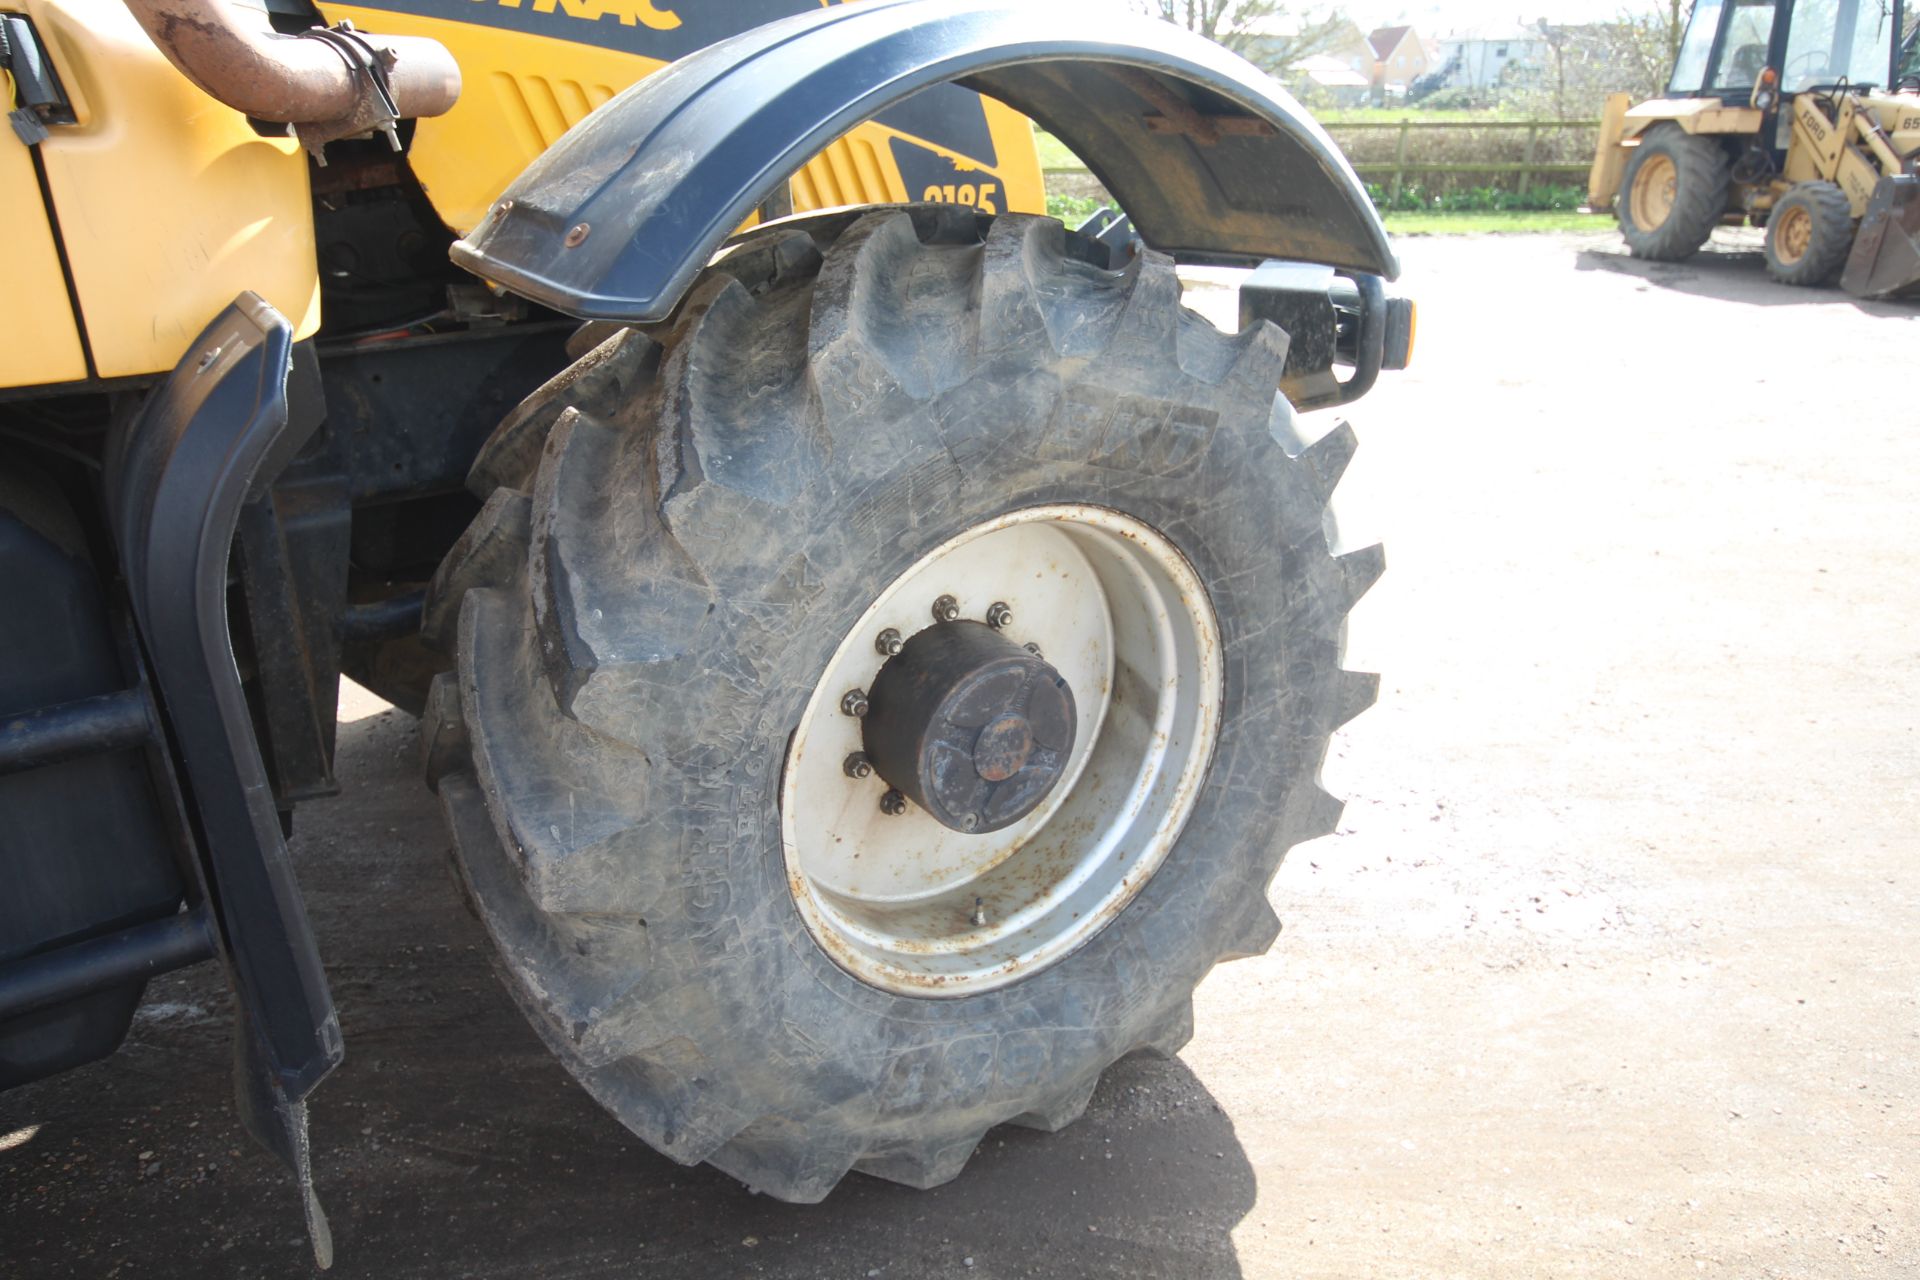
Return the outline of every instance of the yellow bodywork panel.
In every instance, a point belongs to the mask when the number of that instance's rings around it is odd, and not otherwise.
[[[973,205],[985,212],[1045,213],[1045,193],[1030,122],[1022,115],[990,99],[982,99],[999,164],[990,168],[952,151],[941,153],[956,167],[955,182],[922,183],[916,188],[904,175],[892,153],[891,140],[911,137],[878,123],[866,123],[832,145],[795,174],[789,185],[795,212],[849,205],[926,201]]]
[[[1757,134],[1763,124],[1764,114],[1755,108],[1726,106],[1716,99],[1656,99],[1631,106],[1628,94],[1610,94],[1603,109],[1595,158],[1589,173],[1588,207],[1596,211],[1612,208],[1628,157],[1644,132],[1658,123],[1674,123],[1690,134]]]
[[[0,132],[0,256],[9,296],[0,306],[0,388],[80,380],[87,377],[83,353],[30,151],[9,128]]]
[[[1595,157],[1589,173],[1588,206],[1595,211],[1610,209],[1618,191],[1629,149],[1622,145],[1626,115],[1631,102],[1630,95],[1623,93],[1609,94],[1603,106]]]
[[[1818,180],[1835,182],[1847,196],[1854,217],[1861,217],[1881,174],[1900,171],[1899,157],[1893,153],[1872,106],[1850,96],[1840,98],[1835,119],[1829,120],[1817,95],[1804,93],[1794,99],[1791,141],[1782,175],[1794,183]]]
[[[329,23],[347,19],[364,30],[436,38],[454,54],[464,76],[462,98],[446,116],[418,121],[409,157],[412,169],[442,219],[460,234],[472,230],[515,177],[567,129],[623,89],[668,64],[661,60],[585,42],[380,8],[321,3]],[[941,199],[974,204],[987,211],[1045,212],[1045,192],[1031,125],[1024,116],[992,100],[983,100],[995,162],[990,166],[953,152],[939,151],[949,164],[937,183],[905,176],[892,142],[913,136],[874,121],[861,125],[811,162],[789,183],[795,212],[842,205]]]
[[[1625,137],[1632,138],[1658,122],[1673,122],[1689,134],[1755,134],[1762,126],[1765,114],[1756,108],[1727,106],[1716,99],[1655,99],[1636,105],[1625,113],[1623,132]]]
[[[385,34],[423,36],[441,41],[454,55],[462,72],[462,92],[453,109],[441,117],[417,120],[409,155],[410,167],[443,221],[462,234],[478,224],[506,185],[571,126],[628,84],[667,64],[660,61],[543,36],[380,9],[324,3],[321,11],[330,24],[345,19],[360,28]]]
[[[1861,95],[1858,100],[1859,109],[1877,124],[1889,150],[1897,156],[1913,154],[1920,149],[1920,93],[1908,90],[1900,93],[1882,93]]]
[[[244,289],[260,293],[295,324],[297,337],[309,336],[319,325],[319,290],[306,157],[294,140],[261,138],[240,114],[214,101],[168,64],[119,0],[25,0],[22,8],[32,18],[73,102],[78,124],[54,126],[40,148],[97,375],[110,378],[171,369],[200,330]],[[56,325],[68,306],[63,290],[26,294],[45,324]],[[55,381],[43,370],[8,385]]]
[[[1847,133],[1850,126],[1850,103],[1842,98],[1840,121],[1829,121],[1813,94],[1800,94],[1793,100],[1791,138],[1783,174],[1791,182],[1797,183],[1816,180],[1832,180],[1847,142]]]

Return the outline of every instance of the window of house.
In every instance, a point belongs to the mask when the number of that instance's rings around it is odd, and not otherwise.
[[[1508,46],[1503,44],[1496,47],[1495,52],[1495,57],[1505,58],[1508,54]]]

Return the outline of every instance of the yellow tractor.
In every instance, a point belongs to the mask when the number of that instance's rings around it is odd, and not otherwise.
[[[1348,429],[1304,430],[1293,409],[1349,401],[1405,359],[1412,324],[1386,234],[1352,168],[1279,85],[1219,46],[1147,18],[992,0],[265,0],[0,0],[0,231],[8,286],[0,317],[0,1089],[111,1053],[151,976],[212,959],[231,975],[242,1118],[297,1175],[317,1256],[330,1253],[307,1142],[307,1101],[345,1047],[285,840],[300,807],[332,794],[336,694],[343,671],[421,717],[422,770],[445,812],[459,880],[498,949],[503,980],[547,1045],[618,1120],[678,1162],[709,1162],[777,1198],[816,1201],[850,1172],[926,1187],[954,1177],[992,1125],[1064,1126],[1122,1054],[1175,1052],[1191,1034],[1193,989],[1217,961],[1264,952],[1280,928],[1264,892],[1288,846],[1332,831],[1342,806],[1318,784],[1330,734],[1373,700],[1377,679],[1341,667],[1345,616],[1383,567],[1378,548],[1332,554],[1326,504],[1355,444]],[[1072,230],[1045,216],[1032,121],[1081,154],[1126,212],[1131,232]],[[1183,309],[1176,264],[1273,260],[1237,334]]]
[[[1611,96],[1605,108],[1588,197],[1594,209],[1612,207],[1633,256],[1674,262],[1695,253],[1721,223],[1764,225],[1767,270],[1784,284],[1821,285],[1835,281],[1859,297],[1890,297],[1920,290],[1920,177],[1920,82],[1900,0],[1699,0],[1684,35],[1665,97],[1633,106],[1625,93]]]

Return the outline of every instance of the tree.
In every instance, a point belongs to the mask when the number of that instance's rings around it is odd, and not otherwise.
[[[1550,23],[1544,18],[1535,23],[1535,28],[1548,45],[1553,58],[1554,84],[1553,112],[1556,117],[1564,119],[1567,113],[1568,48],[1574,34],[1571,28]]]
[[[1638,11],[1623,11],[1613,25],[1615,34],[1609,51],[1625,74],[1616,89],[1629,92],[1638,100],[1657,96],[1663,92],[1672,72],[1692,9],[1692,0],[1657,0],[1655,8]]]
[[[1567,119],[1598,114],[1607,94],[1624,91],[1636,102],[1659,96],[1668,82],[1691,9],[1691,0],[1653,0],[1657,8],[1623,11],[1612,21],[1574,25],[1538,21],[1528,28],[1549,48],[1550,64],[1535,68],[1509,67],[1500,89],[1501,104],[1525,113]]]
[[[1338,10],[1329,9],[1317,16],[1295,10],[1280,0],[1132,0],[1138,10],[1191,30],[1241,54],[1271,73],[1281,74],[1302,60],[1337,48],[1350,25]]]
[[[1278,0],[1136,0],[1143,11],[1231,47],[1236,34],[1244,37],[1244,29],[1250,24],[1274,16],[1280,7]]]

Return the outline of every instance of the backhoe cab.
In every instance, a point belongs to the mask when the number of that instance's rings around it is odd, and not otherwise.
[[[1635,105],[1622,93],[1608,99],[1590,180],[1590,204],[1597,209],[1613,207],[1632,255],[1656,261],[1681,261],[1703,245],[1717,224],[1766,226],[1765,254],[1770,275],[1789,285],[1823,285],[1835,281],[1859,297],[1888,297],[1920,291],[1920,176],[1920,81],[1901,0],[1698,0],[1681,44],[1665,97]]]

